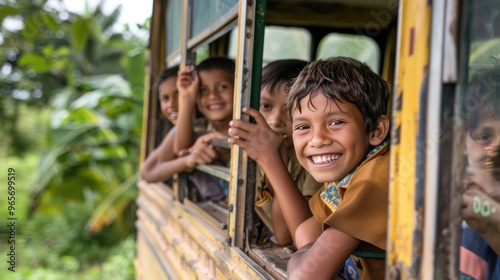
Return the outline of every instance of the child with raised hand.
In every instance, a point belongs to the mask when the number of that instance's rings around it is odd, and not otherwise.
[[[463,226],[460,261],[460,267],[461,279],[475,280],[486,279],[500,279],[500,260],[497,256],[500,252],[500,179],[498,175],[499,161],[498,150],[500,146],[500,87],[498,83],[500,79],[500,67],[496,67],[474,78],[469,85],[466,98],[465,105],[470,107],[464,109],[466,138],[465,144],[466,148],[464,153],[467,157],[468,164],[466,178],[464,184],[462,215],[465,221]]]
[[[174,126],[167,134],[162,141],[159,147],[154,150],[148,157],[141,168],[141,177],[148,182],[158,182],[165,181],[171,178],[174,174],[185,171],[192,171],[197,164],[204,164],[212,162],[218,155],[212,150],[202,149],[200,144],[194,146],[184,152],[187,156],[178,158],[173,149],[173,143],[176,131],[176,127],[178,111],[178,93],[176,85],[177,77],[179,68],[176,66],[163,71],[158,78],[157,85],[162,117],[170,121]]]
[[[295,154],[291,136],[292,132],[290,120],[285,104],[287,96],[287,92],[293,80],[305,66],[308,62],[302,60],[290,59],[273,61],[265,66],[262,72],[260,104],[259,111],[262,115],[271,129],[275,132],[283,135],[283,141],[279,139],[281,146],[280,153],[282,158],[296,185],[304,197],[309,198],[321,188],[322,184],[318,183],[312,177],[299,163]],[[287,245],[291,243],[292,239],[289,231],[282,217],[281,210],[278,199],[274,198],[272,188],[260,166],[257,170],[257,198],[255,210],[270,232],[271,236],[270,240],[280,245]]]
[[[196,107],[209,123],[207,131],[217,131],[226,135],[233,112],[233,100],[234,78],[235,64],[233,60],[223,57],[211,57],[200,63],[196,68],[193,66],[186,66],[179,74],[177,81],[177,86],[181,101],[178,118],[177,131],[174,143],[174,151],[178,153],[183,150],[189,148],[194,142],[195,136],[193,133],[193,117]],[[218,149],[222,160],[225,164],[229,159],[229,152]]]
[[[388,137],[390,122],[386,115],[389,101],[389,90],[385,81],[365,64],[351,58],[335,57],[308,63],[291,86],[287,102],[292,121],[294,150],[300,163],[316,180],[326,184],[309,201],[309,205],[296,187],[281,158],[280,145],[272,144],[283,136],[272,131],[258,112],[249,108],[243,111],[257,120],[255,124],[233,119],[229,133],[234,136],[229,142],[240,145],[262,167],[274,189],[275,198],[279,198],[281,211],[298,250],[288,262],[289,279],[330,279],[342,271],[352,279],[383,279],[385,271],[385,258],[388,212],[389,160]]]
[[[201,149],[207,149],[215,152],[217,156],[209,163],[227,166],[230,159],[230,149],[214,147],[209,142],[214,138],[228,138],[227,132],[233,112],[233,97],[235,64],[233,60],[223,57],[211,57],[201,62],[197,67],[187,66],[179,72],[177,83],[180,99],[180,104],[176,132],[174,142],[174,153],[180,153],[192,146]],[[229,194],[229,186],[228,182],[199,171],[195,171],[188,176],[202,196],[214,202],[221,202]],[[206,119],[208,123],[206,130],[207,134],[197,137],[193,130],[193,118],[196,108]],[[207,186],[213,186],[218,185],[221,190],[207,189]],[[197,144],[193,141],[197,138]]]

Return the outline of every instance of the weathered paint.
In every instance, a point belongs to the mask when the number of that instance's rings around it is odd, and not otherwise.
[[[137,200],[139,206],[137,226],[138,230],[138,241],[140,245],[138,249],[138,260],[146,279],[261,279],[271,278],[265,271],[251,260],[242,251],[235,247],[231,247],[225,240],[223,232],[216,229],[199,216],[195,205],[185,205],[173,199],[166,186],[155,184],[148,184],[142,181],[139,185],[140,195]],[[147,278],[152,270],[157,274],[152,278]]]
[[[431,5],[425,1],[411,1],[407,0],[400,3],[400,26],[397,73],[395,90],[392,135],[391,158],[391,181],[388,265],[392,268],[397,268],[402,279],[416,279],[418,272],[418,259],[421,252],[421,238],[423,206],[422,200],[418,199],[417,180],[423,179],[423,174],[417,174],[417,143],[419,128],[425,124],[425,120],[421,120],[419,114],[421,110],[421,98],[425,91],[427,81],[426,79],[429,57],[429,45],[431,17]]]
[[[263,30],[256,30],[256,23],[258,28],[264,28],[263,21],[264,14],[265,0],[259,0],[257,1],[240,1],[239,7],[238,18],[237,55],[235,60],[237,72],[236,70],[234,89],[235,94],[233,112],[233,119],[240,119],[249,120],[248,116],[241,113],[242,107],[251,107],[258,109],[258,101],[255,97],[260,95],[260,67],[253,67],[253,63],[262,63],[262,59],[254,61],[254,56],[262,57],[263,39]],[[228,202],[230,206],[228,226],[228,231],[231,245],[236,246],[240,248],[244,248],[245,223],[246,213],[253,210],[253,204],[247,204],[245,197],[255,187],[255,176],[248,176],[255,173],[255,162],[248,158],[243,149],[236,145],[231,150],[230,182],[231,186],[228,198]]]

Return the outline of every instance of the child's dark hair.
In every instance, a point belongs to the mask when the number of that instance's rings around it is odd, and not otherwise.
[[[232,76],[234,80],[235,64],[235,62],[231,59],[224,57],[210,57],[200,63],[196,68],[197,72],[212,70],[217,69],[222,70],[226,72]]]
[[[376,127],[380,116],[387,114],[389,98],[389,88],[386,82],[377,74],[373,72],[369,66],[357,60],[346,57],[332,57],[311,62],[304,68],[291,86],[287,102],[287,106],[291,115],[293,108],[301,112],[300,101],[304,98],[309,98],[308,105],[315,108],[311,101],[318,94],[322,93],[328,98],[341,103],[346,101],[355,105],[361,113],[365,121],[365,132],[373,131]]]
[[[460,112],[461,116],[465,118],[466,131],[474,130],[478,125],[481,120],[492,118],[500,119],[500,66],[496,66],[495,68],[482,71],[473,77],[468,85],[465,100]]]
[[[162,82],[163,82],[169,78],[171,77],[175,77],[178,75],[179,67],[178,65],[166,69],[160,73],[156,79],[156,87],[158,88]]]
[[[286,59],[282,60],[277,60],[270,63],[263,68],[262,72],[261,89],[268,87],[270,93],[272,94],[277,86],[279,86],[282,82],[286,83],[286,91],[288,91],[294,80],[298,75],[302,69],[306,66],[308,62],[306,61],[295,59]]]

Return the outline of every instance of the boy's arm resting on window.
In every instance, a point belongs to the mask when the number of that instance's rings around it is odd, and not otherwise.
[[[198,147],[190,149],[190,152],[184,156],[176,158],[173,157],[169,160],[161,160],[151,161],[154,165],[144,164],[141,170],[141,176],[148,182],[158,182],[167,180],[173,176],[174,174],[186,171],[192,171],[197,164],[207,164],[212,162],[217,158],[217,154],[212,147],[204,146],[198,146]],[[161,152],[159,149],[154,152]],[[169,141],[165,141],[165,143],[169,143]],[[158,155],[156,155],[157,159]]]
[[[301,224],[312,217],[312,215],[307,201],[300,192],[283,162],[279,153],[274,154],[267,154],[268,160],[264,163],[259,163],[273,188],[274,194],[274,199],[278,199],[280,208],[282,215],[296,247],[300,248],[306,244],[306,243],[301,242],[302,236],[298,234],[297,230]]]
[[[300,226],[296,229],[295,236],[295,243],[297,248],[301,248],[314,241],[318,239],[323,232],[321,223],[313,216],[298,225]]]
[[[282,246],[291,244],[293,241],[292,237],[284,219],[279,202],[279,199],[275,196],[271,202],[272,204],[272,211],[271,216],[274,236],[278,245],[282,245]]]
[[[167,134],[162,141],[159,147],[156,148],[147,158],[142,166],[141,171],[141,177],[148,182],[157,182],[167,180],[173,175],[167,176],[168,175],[158,177],[153,174],[158,173],[158,169],[160,165],[164,162],[172,160],[176,158],[172,147],[175,135],[175,126]],[[166,177],[165,179],[161,178]]]
[[[333,228],[327,228],[314,243],[311,243],[298,250],[291,258],[288,264],[288,275],[290,280],[305,279],[331,279],[338,274],[351,254],[358,246],[361,241]]]

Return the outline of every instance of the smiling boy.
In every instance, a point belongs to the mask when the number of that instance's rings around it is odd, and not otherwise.
[[[272,134],[259,113],[251,109],[243,110],[256,119],[256,125],[234,119],[229,133],[235,137],[229,140],[243,147],[255,147],[245,151],[256,160],[266,173],[274,188],[275,196],[279,198],[283,215],[298,250],[290,259],[288,269],[289,279],[330,279],[340,273],[348,275],[349,279],[384,279],[388,200],[389,155],[387,141],[390,123],[386,115],[389,98],[389,91],[386,82],[365,64],[351,58],[337,57],[312,62],[300,73],[290,89],[287,102],[292,121],[293,141],[297,157],[302,166],[318,181],[326,184],[307,203],[290,181],[278,156],[278,147],[266,143],[266,139],[279,138],[278,134]],[[252,135],[250,129],[258,129],[257,135]]]
[[[177,131],[174,146],[174,151],[178,153],[185,149],[189,148],[194,142],[195,136],[193,132],[192,120],[196,107],[209,123],[208,132],[216,131],[226,136],[229,127],[229,123],[232,118],[233,106],[234,75],[235,65],[234,61],[228,58],[222,57],[211,57],[201,62],[196,68],[193,66],[186,66],[179,74],[177,81],[177,86],[181,100],[179,110]],[[228,153],[223,156],[226,163],[229,160]]]

